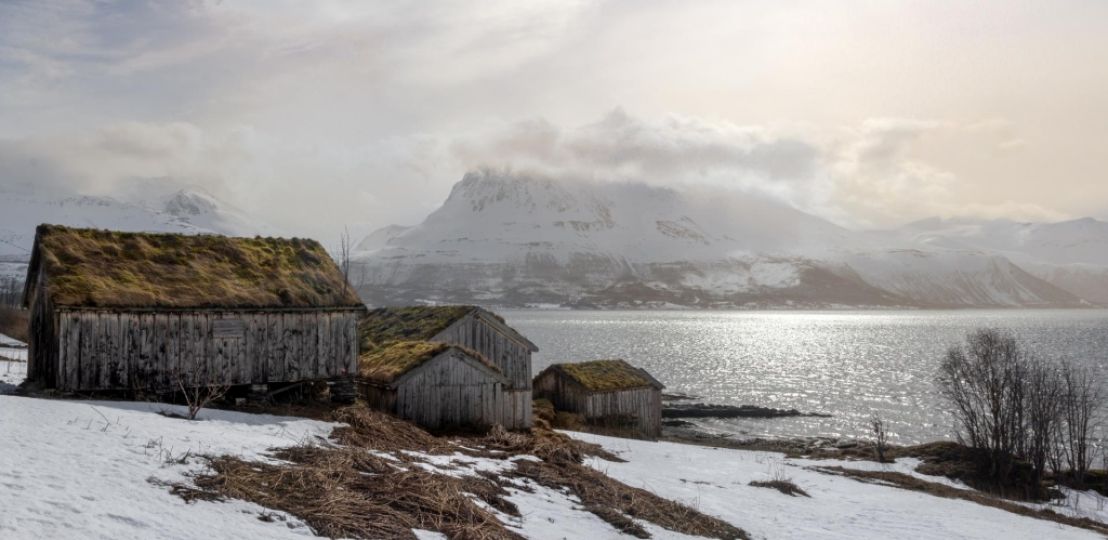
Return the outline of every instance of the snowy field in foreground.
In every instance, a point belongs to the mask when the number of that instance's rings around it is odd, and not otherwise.
[[[0,395],[0,539],[76,538],[259,539],[312,537],[310,529],[294,518],[243,501],[187,503],[169,492],[164,483],[186,480],[186,474],[201,467],[197,454],[228,454],[262,460],[269,448],[323,441],[335,424],[298,418],[205,410],[196,422],[162,416],[159,411],[181,412],[178,406],[148,403],[52,400]],[[1098,538],[1096,534],[969,503],[863,483],[805,469],[816,462],[784,459],[780,454],[708,448],[668,443],[653,443],[571,433],[575,437],[600,444],[630,460],[627,464],[590,459],[588,464],[633,486],[642,487],[722,518],[760,538],[1006,538]],[[521,481],[527,489],[509,489],[523,518],[500,515],[504,522],[529,538],[611,538],[619,536],[611,526],[581,508],[580,501],[569,494]],[[425,456],[424,468],[444,474],[474,474],[478,471],[499,471],[513,466],[510,461],[455,456]],[[769,489],[747,486],[751,480],[763,480],[775,475],[789,476],[813,497],[790,497]],[[0,391],[21,379],[25,363],[0,363]],[[644,523],[655,538],[688,538]],[[887,466],[910,474],[912,462]],[[280,517],[271,523],[257,519],[262,513]],[[856,468],[885,467],[870,463],[849,463]],[[419,532],[420,538],[442,538],[439,534]]]
[[[1016,540],[1103,538],[1093,532],[1026,517],[964,501],[942,498],[820,473],[804,468],[813,465],[838,465],[869,469],[879,464],[796,460],[784,459],[781,454],[709,448],[672,443],[651,443],[576,433],[568,433],[576,438],[601,445],[627,459],[628,463],[617,463],[591,458],[587,464],[631,486],[647,489],[733,523],[757,538],[789,539],[887,539],[891,538],[938,539],[971,538]],[[810,494],[811,498],[787,496],[774,490],[749,486],[751,480],[767,480],[776,475],[785,475]],[[893,464],[890,471],[908,472],[905,464]]]

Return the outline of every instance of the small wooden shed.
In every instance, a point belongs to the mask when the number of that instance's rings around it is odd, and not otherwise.
[[[284,383],[352,376],[357,367],[357,318],[367,310],[334,262],[319,243],[311,240],[117,232],[46,225],[38,226],[22,302],[31,312],[28,377],[62,391],[145,390],[164,391],[186,386]]]
[[[363,354],[374,351],[399,341],[423,341],[455,344],[474,351],[497,368],[508,381],[504,393],[503,411],[500,424],[509,429],[527,429],[532,425],[532,371],[531,354],[539,349],[529,340],[506,324],[503,318],[480,307],[465,305],[444,306],[391,307],[374,309],[359,323],[360,346]]]
[[[616,430],[629,430],[642,437],[657,438],[661,432],[661,391],[665,386],[642,369],[633,366],[622,360],[615,359],[572,363],[554,364],[542,371],[534,380],[534,398],[549,400],[557,410],[572,412],[582,415],[588,424]]]
[[[486,428],[503,423],[505,390],[509,382],[498,369],[476,352],[456,345],[425,342],[398,342],[359,357],[358,390],[370,407],[386,411],[431,429],[458,427],[471,427]]]

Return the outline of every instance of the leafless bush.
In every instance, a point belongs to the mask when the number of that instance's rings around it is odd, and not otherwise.
[[[965,344],[961,347],[951,347],[941,364],[938,380],[941,393],[954,408],[954,414],[959,426],[958,435],[960,441],[972,447],[986,450],[989,457],[990,476],[997,479],[1006,477],[1010,470],[1012,458],[1021,448],[1025,433],[1024,421],[1027,369],[1027,362],[1014,337],[996,330],[979,330],[967,336]]]
[[[1057,437],[1062,398],[1062,382],[1059,368],[1054,364],[1038,360],[1029,361],[1025,383],[1026,387],[1026,428],[1021,453],[1032,466],[1034,485],[1040,485],[1050,461],[1050,457],[1057,445]]]
[[[877,456],[878,462],[885,463],[886,459],[885,455],[888,447],[888,435],[886,426],[883,420],[875,414],[871,419],[872,430],[875,437],[875,449]]]
[[[192,378],[178,371],[175,376],[178,388],[186,403],[187,409],[186,419],[194,420],[200,411],[207,407],[212,403],[223,398],[230,389],[230,385],[222,384],[212,384],[193,374]]]
[[[1077,487],[1083,486],[1085,478],[1094,458],[1094,454],[1090,438],[1094,427],[1098,420],[1097,415],[1104,397],[1100,386],[1088,369],[1067,363],[1062,366],[1062,388],[1061,415],[1064,427],[1061,431],[1063,436],[1061,441],[1062,455]]]
[[[345,227],[340,236],[339,255],[340,258],[339,263],[343,276],[344,280],[343,284],[344,292],[349,285],[349,280],[351,265],[351,238],[348,229]]]
[[[995,480],[1007,479],[1015,458],[1025,459],[1031,465],[1032,486],[1037,488],[1048,470],[1059,472],[1068,469],[1075,485],[1082,486],[1095,454],[1091,438],[1099,420],[1097,416],[1105,397],[1097,380],[1088,370],[1069,361],[1057,362],[1037,359],[1022,352],[1013,336],[994,330],[980,330],[969,335],[964,346],[950,349],[941,365],[938,380],[941,393],[953,407],[960,441],[974,448],[985,450],[989,461],[989,475]]]

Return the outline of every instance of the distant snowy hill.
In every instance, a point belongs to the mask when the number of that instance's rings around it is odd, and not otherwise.
[[[258,225],[238,211],[197,190],[179,190],[169,195],[138,203],[122,201],[114,198],[89,196],[59,197],[23,192],[0,192],[0,276],[24,277],[37,225],[45,223],[129,231],[170,232],[190,234],[213,233],[236,235],[268,234],[268,227]]]
[[[903,237],[906,233],[865,234],[853,232],[770,199],[750,195],[684,192],[632,183],[561,182],[545,178],[483,171],[466,174],[440,208],[415,227],[392,226],[376,231],[357,244],[354,278],[367,302],[385,304],[416,302],[475,302],[513,305],[546,304],[619,307],[658,306],[720,307],[952,306],[1082,306],[1082,299],[1027,272],[999,253],[954,244],[929,246],[926,241]]]
[[[1051,283],[1077,296],[1099,304],[1108,304],[1108,223],[1090,218],[1054,223],[1024,223],[1005,220],[950,220],[930,219],[911,224],[890,233],[904,242],[913,242],[930,247],[987,251],[1005,256],[1034,276]]]

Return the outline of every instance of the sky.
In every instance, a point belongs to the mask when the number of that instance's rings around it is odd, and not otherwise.
[[[439,205],[466,170],[489,167],[600,181],[638,181],[680,189],[692,185],[767,194],[850,228],[885,228],[932,216],[1045,220],[1108,216],[1108,98],[1108,2],[1096,0],[992,1],[598,1],[368,2],[255,0],[123,2],[98,0],[4,0],[0,2],[0,189],[135,198],[181,186],[195,186],[288,232],[317,237],[335,236],[343,226],[367,229],[393,223],[414,224]]]

